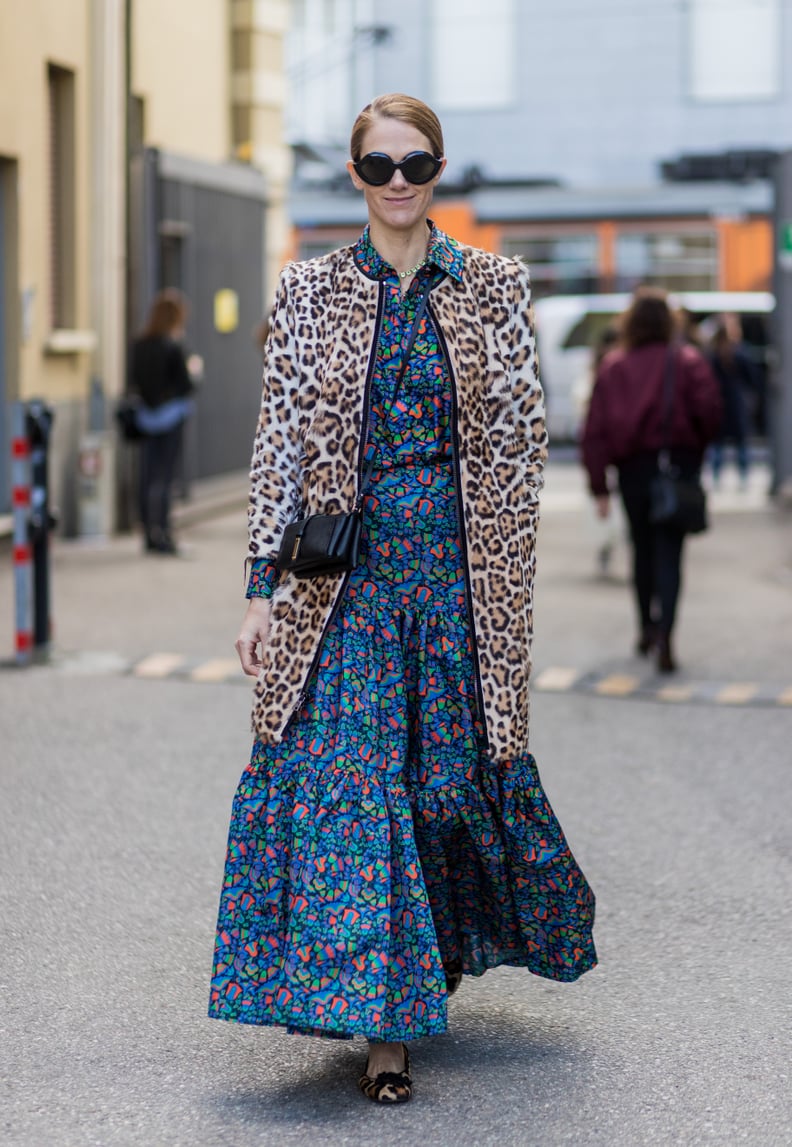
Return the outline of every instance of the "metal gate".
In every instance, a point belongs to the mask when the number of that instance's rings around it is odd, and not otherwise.
[[[252,335],[264,314],[264,257],[265,179],[259,172],[241,165],[213,165],[148,148],[136,161],[132,181],[133,254],[130,331],[139,330],[154,293],[165,287],[178,287],[188,298],[190,309],[186,348],[204,359],[204,378],[198,390],[195,415],[189,425],[185,450],[185,479],[209,477],[248,468],[260,397],[261,357]],[[219,291],[238,303],[237,323],[225,331],[215,310]]]

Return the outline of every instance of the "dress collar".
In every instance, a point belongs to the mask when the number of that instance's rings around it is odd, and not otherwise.
[[[458,243],[438,228],[432,221],[428,220],[431,234],[427,254],[427,266],[435,266],[458,281],[462,280],[464,258],[462,250]],[[353,247],[353,256],[356,264],[367,277],[379,280],[396,275],[394,268],[388,264],[371,243],[368,224]]]

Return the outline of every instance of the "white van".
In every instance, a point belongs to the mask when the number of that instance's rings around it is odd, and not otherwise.
[[[593,379],[594,350],[603,332],[626,310],[632,296],[627,293],[595,295],[550,296],[538,299],[534,304],[541,378],[545,389],[548,431],[551,441],[577,441]],[[685,308],[697,324],[722,313],[738,314],[742,320],[745,341],[753,350],[763,392],[769,334],[767,320],[774,307],[773,295],[762,292],[675,292],[669,296],[673,308]],[[764,430],[764,400],[762,392],[755,403],[755,430],[761,434]]]

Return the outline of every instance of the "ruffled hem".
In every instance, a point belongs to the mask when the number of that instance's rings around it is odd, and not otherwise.
[[[544,795],[533,759],[485,767],[479,784],[447,784],[411,791],[335,759],[334,782],[304,761],[293,768],[271,748],[258,743],[235,800],[218,927],[215,970],[209,1013],[212,1017],[336,1037],[360,1035],[370,1039],[415,1039],[447,1030],[444,965],[460,959],[464,973],[477,976],[498,965],[525,967],[538,975],[565,982],[575,980],[597,962],[592,942],[593,898]],[[334,844],[339,830],[342,850]]]
[[[446,785],[439,789],[424,789],[410,794],[417,843],[441,951],[445,962],[461,961],[463,973],[478,976],[498,965],[525,967],[538,976],[564,982],[574,981],[597,963],[593,941],[594,897],[573,856],[542,787],[534,757],[496,764],[482,759],[479,784]]]
[[[277,751],[258,743],[234,801],[225,880],[221,898],[210,1014],[223,1018],[361,1035],[374,1039],[417,1038],[446,1029],[446,998],[444,974],[414,838],[407,796],[389,791],[380,779],[347,761],[345,769],[314,769],[304,760],[293,766],[277,756]]]

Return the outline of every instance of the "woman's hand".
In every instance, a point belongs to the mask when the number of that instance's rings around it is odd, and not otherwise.
[[[271,603],[269,599],[254,597],[250,599],[240,632],[235,644],[245,674],[256,677],[262,665],[260,652],[266,644],[270,627]]]
[[[601,519],[606,519],[609,517],[610,509],[610,497],[608,493],[603,495],[597,495],[595,501],[597,516]]]

